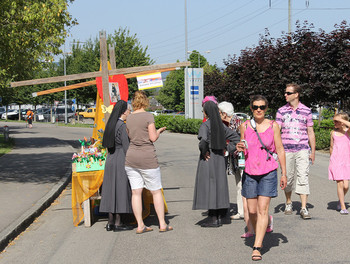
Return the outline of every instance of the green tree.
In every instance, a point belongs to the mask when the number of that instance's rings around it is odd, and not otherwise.
[[[185,111],[185,105],[184,71],[183,67],[181,70],[173,71],[168,75],[165,82],[164,87],[160,89],[157,99],[165,108],[169,109],[173,109],[177,111]],[[198,55],[200,59],[200,64],[204,71],[204,73],[210,72],[218,70],[216,65],[213,66],[209,65],[205,57],[201,55],[195,50],[193,50],[188,59],[191,63],[191,67],[194,68],[198,67]]]
[[[154,62],[147,53],[147,47],[144,49],[138,39],[136,34],[131,34],[127,28],[120,28],[114,31],[114,33],[107,36],[107,43],[115,47],[115,59],[117,68],[122,68],[151,65]],[[100,68],[100,40],[96,38],[94,39],[90,39],[84,42],[80,42],[73,43],[71,51],[66,55],[66,74],[74,74],[98,71]],[[79,103],[88,103],[95,101],[97,92],[96,85],[67,91],[67,98],[76,98]],[[45,68],[40,75],[52,74],[52,76],[62,76],[64,73],[64,60],[62,57],[58,63],[57,67],[51,67],[50,72]],[[129,95],[131,96],[137,89],[136,78],[128,79]],[[62,82],[44,87],[49,89],[65,85]],[[88,81],[86,80],[76,80],[78,81],[67,82],[66,85]],[[63,98],[63,92],[55,94],[54,98]],[[42,97],[49,97],[53,98],[52,95],[45,95]],[[38,87],[39,90],[45,90],[41,87]]]
[[[1,0],[1,6],[0,19],[1,23],[0,30],[0,75],[1,73],[0,84],[1,94],[7,95],[9,93],[4,89],[8,89],[10,80],[24,80],[33,78],[36,72],[41,70],[42,62],[51,60],[53,56],[60,53],[59,47],[64,43],[67,32],[71,26],[77,24],[68,12],[68,4],[74,0],[44,0],[40,1],[34,0]],[[12,97],[6,98],[7,102],[27,100],[20,96],[17,99]],[[22,92],[18,91],[19,95]]]
[[[274,111],[285,103],[283,92],[287,83],[296,82],[302,86],[302,102],[309,106],[323,105],[334,106],[341,100],[343,110],[350,109],[349,100],[350,92],[348,88],[350,84],[350,52],[350,27],[346,22],[336,25],[336,29],[327,34],[323,31],[315,32],[312,24],[305,22],[301,24],[297,22],[295,31],[290,35],[285,33],[278,39],[271,38],[268,31],[261,37],[258,47],[248,48],[242,51],[239,57],[234,56],[225,61],[226,68],[222,75],[223,80],[216,78],[207,79],[205,94],[213,94],[219,98],[223,97],[234,104],[236,108],[243,111],[249,104],[249,97],[254,94],[261,94],[266,96],[270,102],[269,107]]]
[[[185,107],[184,100],[184,69],[179,69],[181,70],[177,70],[170,72],[166,79],[164,86],[159,92],[157,99],[163,106],[164,107],[168,109],[172,109],[178,111],[184,111]]]
[[[208,65],[207,59],[197,51],[195,50],[194,50],[190,53],[189,57],[189,61],[191,61],[191,67],[194,68],[199,68],[199,66],[203,68],[207,63]],[[198,58],[199,60],[200,65],[198,65]]]

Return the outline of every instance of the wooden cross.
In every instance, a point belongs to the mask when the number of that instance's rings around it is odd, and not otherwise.
[[[106,107],[110,106],[109,91],[109,76],[112,75],[124,74],[126,78],[132,78],[141,75],[155,72],[156,71],[161,72],[174,70],[180,67],[190,66],[191,62],[187,61],[183,62],[144,66],[116,69],[115,56],[113,47],[109,47],[109,55],[112,69],[108,70],[107,42],[106,37],[106,31],[100,31],[100,49],[101,71],[68,75],[46,78],[22,81],[15,82],[11,82],[11,87],[16,87],[42,84],[77,80],[102,77],[103,97],[103,101]],[[96,84],[95,80],[86,82],[39,92],[32,94],[36,96],[53,93],[61,91],[79,88]],[[107,123],[109,116],[108,111],[105,115],[105,123]]]

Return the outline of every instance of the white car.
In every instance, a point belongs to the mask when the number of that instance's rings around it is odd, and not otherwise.
[[[244,120],[242,119],[248,120],[252,119],[251,118],[248,114],[242,113],[237,112],[239,113],[234,113],[234,115],[236,115],[239,119]]]
[[[2,119],[6,119],[6,115],[7,117],[7,119],[16,120],[17,118],[17,121],[19,117],[19,113],[18,110],[14,109],[9,109],[7,113],[8,114],[4,113],[1,116]]]

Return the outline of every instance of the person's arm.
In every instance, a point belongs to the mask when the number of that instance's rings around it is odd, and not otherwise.
[[[236,131],[229,128],[225,126],[225,132],[226,140],[230,141],[229,142],[226,147],[226,149],[229,153],[233,153],[236,149],[236,145],[239,141],[240,143],[240,137]]]
[[[334,145],[333,140],[333,135],[334,131],[331,131],[330,147],[330,155],[332,155],[333,147],[333,143]]]
[[[315,158],[315,153],[316,143],[314,131],[312,126],[308,126],[310,127],[307,127],[307,132],[309,140],[309,142],[311,149],[310,159],[312,162],[312,164],[314,164]]]
[[[166,130],[166,127],[158,128],[160,129],[156,130],[155,123],[150,123],[148,126],[149,139],[153,142],[155,142],[159,137],[162,132]]]
[[[282,189],[282,190],[286,187],[287,183],[286,170],[286,162],[285,151],[282,142],[279,125],[275,122],[273,123],[274,137],[274,141],[276,149],[276,153],[277,152],[280,165],[282,173],[280,182],[280,186]]]
[[[120,138],[124,152],[124,154],[126,154],[129,147],[129,140],[127,131],[126,126],[127,125],[123,124],[120,129]]]
[[[347,134],[350,135],[350,122],[341,118],[340,116],[335,116],[333,120],[336,121],[341,122],[341,123],[349,128],[347,131]]]
[[[246,128],[246,123],[242,123],[244,124],[241,124],[239,130],[240,128],[240,139],[242,140],[244,139],[244,135]],[[239,151],[244,151],[245,149],[245,144],[242,142],[240,142],[236,144],[236,149]]]

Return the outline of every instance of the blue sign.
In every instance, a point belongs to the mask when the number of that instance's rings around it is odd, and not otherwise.
[[[193,95],[198,95],[199,93],[199,86],[190,86],[190,94]]]

